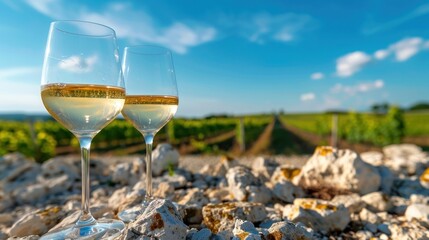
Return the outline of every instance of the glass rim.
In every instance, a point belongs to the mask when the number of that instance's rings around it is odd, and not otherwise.
[[[127,46],[124,48],[124,52],[142,55],[171,55],[171,50],[165,47],[159,46],[160,45],[144,44],[140,44],[142,45],[137,45]]]
[[[59,21],[55,21],[51,22],[51,27],[57,30],[68,34],[75,35],[83,36],[96,37],[109,37],[111,36],[116,37],[116,33],[114,29],[106,25],[94,22],[89,21],[77,20],[57,20]],[[67,30],[58,26],[60,24],[71,24],[73,23],[77,23],[91,25],[99,27],[101,29],[103,28],[109,30],[104,34],[93,34],[85,33],[85,31],[77,32],[76,30],[75,32]]]

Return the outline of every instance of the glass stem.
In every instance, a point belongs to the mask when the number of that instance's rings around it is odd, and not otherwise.
[[[90,176],[89,172],[90,164],[89,165],[90,159],[90,149],[92,137],[79,137],[79,139],[81,150],[81,155],[82,177],[82,189],[81,210],[81,214],[78,221],[75,225],[89,225],[95,223],[95,220],[91,214],[89,204],[90,206]]]
[[[145,201],[148,203],[152,198],[152,150],[154,134],[150,133],[145,133],[144,136],[145,141],[146,145],[146,194]]]

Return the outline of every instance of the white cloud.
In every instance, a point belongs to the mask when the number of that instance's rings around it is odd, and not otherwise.
[[[80,73],[84,73],[92,71],[93,67],[97,63],[98,59],[97,55],[90,56],[86,58],[84,58],[75,55],[63,60],[59,62],[59,67],[70,72]]]
[[[306,93],[301,95],[300,97],[301,101],[309,101],[314,100],[316,96],[314,95],[316,94],[309,92],[311,93]]]
[[[374,57],[379,60],[383,60],[384,59],[390,54],[388,50],[387,50],[381,49],[383,50],[379,50],[374,53]]]
[[[303,14],[288,13],[280,14],[271,14],[267,12],[250,15],[246,15],[227,17],[224,18],[222,24],[231,28],[233,34],[239,33],[250,41],[262,44],[272,40],[283,42],[288,42],[296,40],[303,32],[312,30],[317,26],[317,22],[311,16]]]
[[[159,23],[153,18],[145,12],[134,8],[131,3],[116,3],[108,4],[104,11],[97,12],[91,11],[86,6],[74,5],[72,1],[48,0],[27,0],[27,3],[37,11],[52,18],[67,19],[78,19],[96,22],[112,27],[116,32],[119,37],[127,39],[135,44],[142,43],[142,42],[159,44],[167,47],[178,53],[183,54],[187,52],[189,48],[203,44],[214,40],[217,34],[217,30],[213,27],[198,23],[187,23],[180,21],[173,22],[169,25],[164,25]]]
[[[407,60],[414,56],[421,51],[429,48],[429,41],[425,41],[419,37],[412,37],[410,38],[405,38],[391,45],[386,49],[379,50],[374,53],[375,58],[382,60],[391,55],[394,55],[397,61],[402,62]]]
[[[311,74],[310,78],[313,80],[319,80],[324,78],[324,74],[320,72],[316,72],[312,74]]]
[[[338,76],[343,77],[347,77],[351,76],[358,71],[365,65],[371,61],[371,56],[363,52],[359,51],[355,51],[355,52],[350,53],[337,59],[336,69],[337,73]]]
[[[418,37],[413,37],[415,38],[407,38],[400,41],[390,46],[390,51],[392,51],[395,55],[396,60],[399,61],[405,61],[407,60],[419,52],[423,47],[423,41],[422,39]]]
[[[384,87],[384,82],[381,78],[371,82],[360,83],[356,85],[349,86],[341,84],[338,83],[331,88],[331,92],[334,93],[342,93],[350,95],[354,95],[358,93],[364,93],[375,90],[380,89]]]

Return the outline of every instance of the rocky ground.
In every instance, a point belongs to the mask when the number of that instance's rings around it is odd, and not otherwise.
[[[128,224],[120,239],[189,239],[193,240],[230,239],[429,239],[429,155],[414,145],[393,145],[385,147],[382,152],[369,152],[358,154],[350,150],[342,150],[325,147],[318,147],[313,156],[295,156],[251,157],[235,159],[225,157],[181,156],[171,146],[162,144],[154,152],[154,194],[161,199],[155,200],[132,222]],[[80,179],[80,162],[77,156],[58,157],[39,165],[17,153],[0,157],[0,239],[35,239],[52,229],[74,222],[79,215],[81,186]],[[118,157],[94,156],[91,162],[91,211],[95,218],[116,218],[118,212],[137,205],[142,202],[145,192],[144,175],[141,170],[140,156]]]

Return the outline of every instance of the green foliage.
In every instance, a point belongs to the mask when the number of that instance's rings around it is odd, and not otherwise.
[[[419,102],[421,103],[417,103],[413,105],[409,108],[410,111],[423,110],[429,110],[429,103],[425,102]]]

